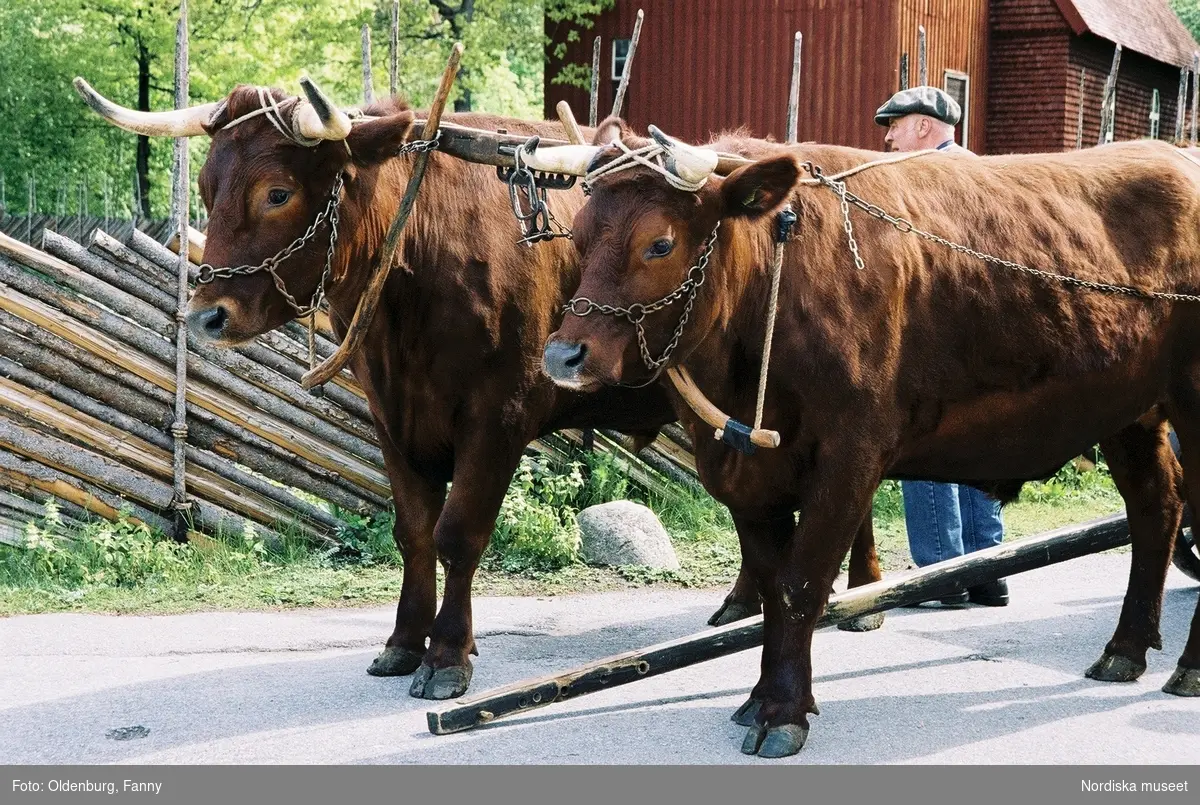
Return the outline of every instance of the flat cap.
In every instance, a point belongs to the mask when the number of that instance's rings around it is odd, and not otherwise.
[[[953,98],[941,89],[931,86],[919,86],[897,92],[884,104],[877,111],[874,119],[877,124],[887,127],[892,119],[914,114],[923,114],[951,125],[956,125],[961,117],[961,108]]]

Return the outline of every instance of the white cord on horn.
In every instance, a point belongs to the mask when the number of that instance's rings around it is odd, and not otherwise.
[[[706,184],[708,176],[697,182],[689,182],[667,169],[663,157],[668,150],[655,142],[637,149],[630,149],[620,138],[612,141],[623,153],[611,161],[588,173],[584,179],[584,187],[588,188],[599,178],[641,165],[663,176],[670,186],[686,192],[696,192]]]

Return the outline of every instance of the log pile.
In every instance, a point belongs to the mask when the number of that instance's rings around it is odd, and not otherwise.
[[[84,244],[46,229],[39,250],[0,233],[0,541],[18,541],[22,524],[39,516],[45,498],[57,498],[68,523],[96,516],[114,519],[123,506],[135,520],[170,533],[172,529],[172,427],[175,386],[175,275],[178,256],[155,238],[133,228],[121,239],[96,229]],[[247,519],[268,532],[297,534],[316,544],[336,543],[337,508],[364,514],[377,514],[391,505],[390,489],[365,396],[347,370],[325,385],[321,396],[305,392],[298,382],[308,367],[306,330],[295,322],[232,350],[189,344],[187,359],[187,448],[188,528],[205,533],[240,533]],[[635,458],[619,433],[597,433],[596,448],[619,454],[637,481],[656,489],[669,480],[696,486],[689,441],[677,426],[670,427],[654,446]],[[548,437],[531,448],[561,458],[586,440],[577,430]],[[324,358],[336,349],[326,323],[316,338],[317,354]]]

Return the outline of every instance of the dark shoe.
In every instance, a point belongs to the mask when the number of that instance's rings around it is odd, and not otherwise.
[[[994,581],[972,587],[968,591],[970,602],[986,606],[1000,607],[1009,605],[1009,592],[1007,583],[1005,579],[999,579]]]
[[[929,599],[924,601],[903,605],[903,608],[921,608],[923,604],[937,601],[942,607],[953,608],[957,608],[967,606],[969,599],[969,594],[967,590],[959,588],[954,588],[958,591],[950,591],[945,595],[937,599]]]

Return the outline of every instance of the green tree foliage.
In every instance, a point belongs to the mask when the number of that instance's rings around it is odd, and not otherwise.
[[[1200,40],[1200,0],[1171,0],[1171,6],[1194,37]]]
[[[114,214],[131,211],[136,173],[146,176],[146,211],[161,217],[169,205],[169,142],[144,142],[143,168],[139,171],[137,138],[112,128],[86,110],[70,84],[80,74],[112,100],[134,108],[165,109],[173,105],[173,56],[178,0],[5,0],[0,3],[0,143],[0,163],[8,211],[26,211],[26,175],[36,177],[38,211],[75,213],[84,202],[95,215],[103,204],[103,187],[110,188]],[[363,24],[371,26],[376,96],[387,94],[391,0],[189,0],[192,103],[218,99],[239,83],[277,86],[296,93],[301,72],[307,72],[338,100],[349,105],[362,101],[360,31]],[[462,39],[466,49],[456,92],[456,106],[535,119],[541,116],[546,17],[579,25],[613,0],[456,0],[399,0],[399,92],[420,106],[432,97],[452,41]],[[193,145],[193,159],[202,160],[208,145],[198,139]]]

